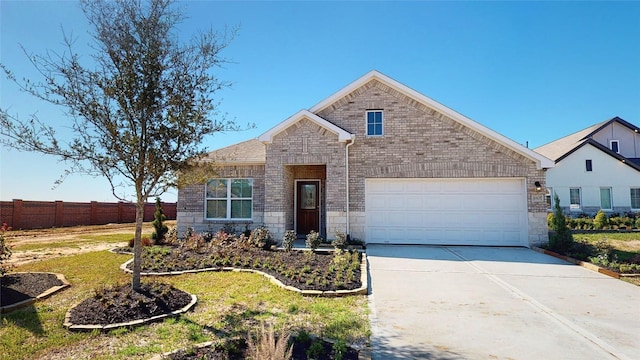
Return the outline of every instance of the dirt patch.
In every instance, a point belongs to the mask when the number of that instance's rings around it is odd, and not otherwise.
[[[105,225],[83,226],[60,228],[11,231],[4,234],[10,246],[17,247],[28,245],[43,245],[36,250],[13,250],[13,254],[8,263],[15,265],[21,265],[31,262],[88,252],[108,250],[114,247],[126,245],[126,243],[90,242],[81,239],[82,236],[91,235],[104,235],[130,233],[132,238],[135,231],[135,224],[109,224]],[[154,227],[149,222],[143,224],[143,233],[151,233]],[[175,221],[164,222],[169,226],[175,225]],[[50,244],[56,244],[56,246],[46,246]],[[65,243],[61,246],[60,247],[60,243]]]

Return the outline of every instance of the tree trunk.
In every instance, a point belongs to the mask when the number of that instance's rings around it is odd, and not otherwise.
[[[135,292],[141,290],[141,265],[142,241],[141,239],[143,222],[144,218],[144,202],[137,201],[136,204],[136,224],[134,240],[134,258],[133,267],[132,284],[132,288]]]

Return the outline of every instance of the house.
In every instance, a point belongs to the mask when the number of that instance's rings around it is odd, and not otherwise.
[[[618,117],[610,119],[544,145],[534,150],[540,154],[554,161],[556,166],[546,172],[547,194],[547,206],[551,209],[553,196],[557,194],[563,211],[567,214],[578,215],[584,213],[593,215],[600,210],[611,213],[640,212],[640,136],[638,127]]]
[[[333,239],[337,230],[368,243],[491,245],[526,246],[548,242],[545,197],[539,186],[544,182],[544,170],[554,166],[552,161],[376,71],[371,71],[309,109],[301,110],[257,138],[214,151],[208,155],[207,161],[214,161],[218,169],[207,183],[187,186],[178,191],[178,233],[190,227],[198,231],[216,231],[226,224],[241,230],[265,224],[279,240],[286,229],[294,229],[300,237],[312,230],[319,231],[324,238]]]

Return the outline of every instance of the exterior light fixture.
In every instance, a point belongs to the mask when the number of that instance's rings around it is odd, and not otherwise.
[[[540,182],[539,181],[535,181],[534,185],[536,186],[536,191],[541,191],[542,187]]]

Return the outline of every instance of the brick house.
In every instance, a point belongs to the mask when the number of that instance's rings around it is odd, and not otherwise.
[[[542,156],[376,71],[371,71],[308,110],[301,110],[257,138],[211,152],[206,160],[214,162],[218,169],[206,184],[191,185],[179,190],[177,217],[179,234],[190,227],[198,231],[216,231],[228,223],[239,230],[265,224],[279,240],[286,229],[293,229],[301,236],[314,229],[331,240],[337,230],[368,243],[493,245],[527,246],[548,241],[546,220],[547,208],[543,189],[546,169],[554,166],[553,162]]]

